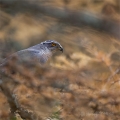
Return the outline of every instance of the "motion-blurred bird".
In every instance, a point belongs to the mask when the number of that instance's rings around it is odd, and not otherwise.
[[[7,62],[8,61],[12,58],[15,57],[19,60],[22,61],[28,61],[26,60],[31,61],[40,62],[40,64],[42,64],[46,63],[48,59],[52,56],[53,53],[57,51],[62,51],[63,53],[63,48],[60,44],[60,43],[54,40],[47,40],[43,42],[40,42],[42,43],[36,45],[23,50],[17,51],[19,52],[14,53],[7,58],[5,58],[0,66],[0,67],[5,65]]]

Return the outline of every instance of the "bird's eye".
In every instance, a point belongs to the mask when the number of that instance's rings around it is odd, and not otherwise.
[[[51,44],[53,48],[55,46],[57,45],[54,43]]]

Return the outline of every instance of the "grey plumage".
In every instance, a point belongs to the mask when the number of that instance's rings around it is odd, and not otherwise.
[[[7,58],[5,58],[3,62],[0,66],[2,66],[10,59],[15,56],[18,60],[23,61],[28,61],[26,60],[31,61],[36,61],[41,63],[39,64],[43,64],[46,63],[48,59],[52,56],[52,54],[58,50],[63,51],[63,47],[56,41],[52,40],[46,40],[48,41],[40,42],[42,43],[36,45],[23,50],[21,50],[11,55]]]

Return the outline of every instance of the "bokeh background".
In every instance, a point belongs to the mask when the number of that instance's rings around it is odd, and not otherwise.
[[[6,70],[5,74],[1,74],[0,80],[1,84],[0,97],[0,120],[89,120],[120,120],[120,73],[114,74],[117,69],[119,69],[120,55],[120,0],[0,0],[0,62],[2,63],[3,59],[7,57],[11,54],[17,51],[37,44],[44,40],[53,39],[61,43],[64,48],[64,54],[59,53],[55,54],[49,62],[46,65],[42,66],[37,63],[26,63],[18,64],[15,58],[8,62],[4,69]]]

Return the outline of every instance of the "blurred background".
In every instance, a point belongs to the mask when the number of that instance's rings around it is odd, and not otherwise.
[[[15,59],[10,60],[5,67],[7,72],[3,75],[1,73],[0,81],[6,81],[1,84],[0,97],[0,120],[89,120],[120,120],[120,75],[113,73],[119,68],[120,54],[120,0],[33,0],[0,0],[0,62],[2,63],[3,59],[7,57],[11,54],[22,49],[24,49],[37,44],[43,41],[51,39],[58,41],[64,48],[64,54],[59,53],[55,54],[49,62],[45,66],[40,66],[39,63],[26,63],[18,64]]]

